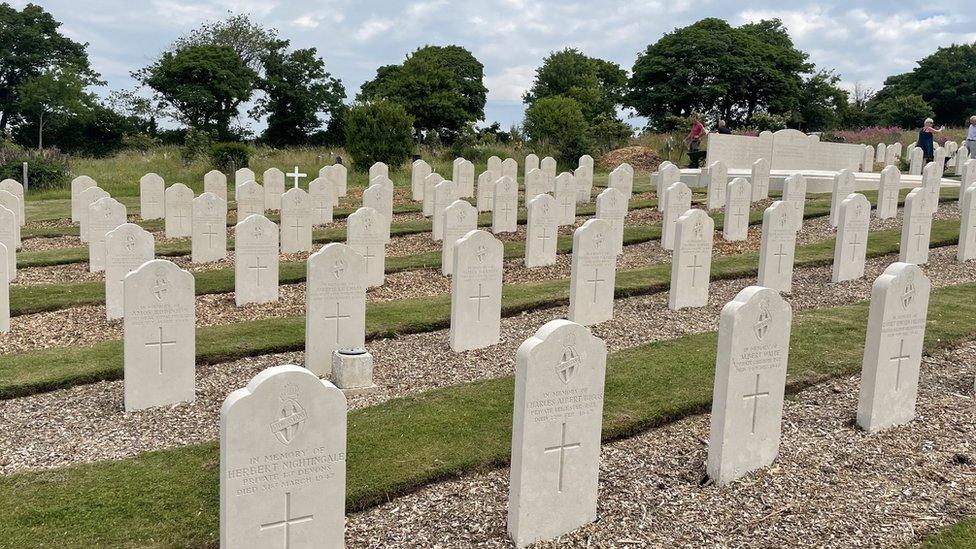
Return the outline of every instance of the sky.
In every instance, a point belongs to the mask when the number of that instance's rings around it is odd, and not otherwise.
[[[573,0],[486,0],[475,2],[428,0],[409,2],[355,0],[35,0],[63,23],[62,32],[78,42],[87,42],[92,65],[109,84],[96,90],[102,96],[115,89],[132,89],[136,84],[129,73],[146,65],[175,39],[204,21],[224,18],[229,12],[248,13],[258,23],[275,28],[297,48],[316,47],[328,70],[343,81],[350,101],[363,83],[373,77],[378,66],[400,63],[411,52],[424,45],[458,44],[467,48],[485,65],[485,84],[488,89],[485,120],[500,122],[503,128],[521,122],[524,110],[520,97],[532,84],[535,71],[548,53],[572,46],[588,55],[613,61],[629,72],[638,54],[666,33],[705,17],[719,17],[735,25],[774,17],[782,19],[797,46],[807,52],[818,67],[834,69],[847,89],[857,84],[878,90],[888,75],[910,71],[920,59],[947,44],[976,42],[976,17],[972,0],[945,0],[916,10],[909,2],[833,0],[803,1],[717,1],[658,0],[584,2]],[[18,8],[27,3],[16,0],[10,3]]]

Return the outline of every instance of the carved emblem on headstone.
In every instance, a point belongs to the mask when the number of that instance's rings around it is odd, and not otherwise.
[[[484,245],[480,245],[476,250],[476,257],[479,263],[483,263],[487,256],[487,249]]]
[[[336,260],[333,266],[332,272],[335,278],[338,279],[343,275],[346,269],[346,262],[341,258]]]
[[[863,205],[859,202],[858,202],[855,209],[855,216],[854,214],[855,219],[859,219],[863,216],[864,210]]]
[[[126,234],[123,240],[123,247],[126,252],[132,253],[135,247],[135,238],[130,234]]]
[[[597,249],[602,249],[606,239],[606,235],[604,232],[600,232],[595,235],[593,240],[594,244]]]
[[[693,232],[695,240],[701,240],[703,237],[703,225],[702,220],[698,219],[693,227]]]
[[[264,233],[264,229],[262,226],[258,225],[254,225],[252,228],[252,234],[255,238],[259,238],[263,237]]]
[[[581,365],[582,357],[575,346],[575,337],[571,334],[565,338],[563,345],[563,349],[558,363],[555,368],[555,372],[561,381],[566,385],[574,377]]]
[[[789,215],[788,211],[784,209],[781,213],[779,217],[779,223],[780,227],[785,229],[789,221]]]
[[[467,214],[466,215],[466,211],[462,209],[458,209],[456,212],[456,219],[458,224],[462,223],[465,219]]]
[[[914,273],[909,272],[904,290],[902,294],[901,300],[903,307],[907,309],[913,302],[917,292],[914,279]]]
[[[298,402],[298,387],[289,384],[284,386],[279,397],[281,403],[277,414],[278,418],[270,424],[271,431],[282,444],[288,445],[295,439],[307,420],[307,413],[303,406]]]
[[[216,198],[213,196],[208,196],[205,200],[208,213],[213,214],[216,210]]]
[[[154,284],[153,282],[152,292],[157,301],[162,301],[164,297],[169,291],[169,282],[166,276],[165,269],[159,268],[155,273]]]
[[[761,341],[768,333],[771,327],[772,319],[769,307],[769,302],[767,298],[761,301],[758,312],[757,319],[753,326],[757,339]]]

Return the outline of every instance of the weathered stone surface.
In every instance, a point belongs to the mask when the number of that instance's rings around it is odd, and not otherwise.
[[[880,277],[873,283],[863,361],[857,416],[857,424],[864,429],[872,432],[911,421],[914,417],[918,388],[920,367],[931,284],[920,268],[911,264],[897,262],[888,266]]]
[[[516,374],[508,516],[508,532],[517,547],[523,547],[536,541],[554,538],[596,520],[604,387],[607,351],[605,343],[579,324],[560,319],[548,322],[519,347],[516,357]]]
[[[474,230],[455,242],[451,302],[450,347],[456,352],[481,348],[497,344],[500,339],[501,298],[504,249],[501,242],[486,231]]]
[[[256,181],[256,175],[254,171],[245,167],[236,170],[234,175],[235,187],[235,200],[238,196],[237,192],[239,191],[240,186],[249,181]]]
[[[598,196],[596,202],[596,210],[595,214],[597,218],[606,220],[611,226],[611,244],[616,254],[622,254],[623,250],[623,237],[625,220],[628,210],[628,201],[618,189],[608,188],[601,192]]]
[[[662,222],[661,243],[663,249],[670,250],[674,250],[675,232],[677,220],[686,212],[691,209],[692,192],[684,183],[677,181],[667,188],[662,197],[661,201],[664,205],[664,213]]]
[[[162,177],[155,173],[150,172],[140,178],[140,215],[143,220],[159,219],[165,217],[165,183]]]
[[[242,221],[253,215],[259,215],[263,216],[265,212],[265,198],[263,189],[260,184],[254,181],[250,181],[241,185],[237,190],[237,218],[238,222]]]
[[[192,236],[192,201],[194,197],[193,190],[181,183],[176,183],[166,189],[165,194],[166,205],[165,212],[165,234],[167,238],[183,238]]]
[[[710,420],[710,435],[706,468],[709,477],[719,486],[723,486],[753,471],[770,465],[777,457],[779,448],[792,319],[792,308],[775,290],[751,285],[739,292],[735,299],[723,307],[720,322],[713,397]]]
[[[204,177],[204,192],[215,194],[227,202],[227,177],[221,172],[217,170],[210,170]]]
[[[782,200],[792,205],[797,212],[797,218],[798,226],[802,226],[805,211],[806,189],[806,181],[802,174],[793,174],[784,179],[784,186],[782,196]]]
[[[16,279],[17,270],[16,261],[16,255],[15,251],[18,245],[20,238],[20,229],[17,219],[16,213],[0,205],[0,244],[4,245],[7,250],[5,258],[6,265],[4,271],[8,282]]]
[[[496,234],[516,232],[518,219],[518,185],[511,179],[506,177],[502,177],[495,182],[493,186],[494,196],[492,210],[493,214],[492,221],[492,232]]]
[[[80,197],[82,192],[88,188],[97,186],[97,183],[90,177],[86,175],[82,175],[71,180],[71,204],[72,222],[80,222],[83,209],[86,212],[87,212],[87,205],[83,208],[80,206]]]
[[[517,182],[518,180],[518,165],[517,161],[513,158],[507,158],[502,161],[501,165],[502,171],[502,177],[508,177]]]
[[[14,254],[15,252],[9,251],[4,244],[0,241],[0,333],[8,333],[10,329],[9,287],[8,266],[8,254]]]
[[[593,187],[594,159],[589,155],[582,155],[578,162],[578,166],[573,173],[576,178],[578,195],[578,202],[583,203],[590,203]]]
[[[553,157],[547,156],[540,161],[540,168],[544,174],[543,178],[546,186],[546,192],[548,193],[554,191],[554,182],[557,172],[557,162]]]
[[[460,197],[473,197],[475,192],[474,182],[475,172],[474,164],[470,161],[463,158],[455,159],[453,167],[452,179],[458,187],[458,192]]]
[[[273,167],[268,169],[263,173],[262,182],[265,195],[265,210],[280,211],[282,196],[286,191],[285,186],[285,175],[282,170]]]
[[[432,173],[426,177],[423,183],[423,197],[422,212],[425,217],[431,217],[433,214],[433,210],[434,188],[440,183],[444,181],[443,177],[436,173]]]
[[[898,206],[901,174],[896,166],[890,165],[881,170],[878,193],[878,205],[875,211],[877,219],[888,219],[896,216]]]
[[[382,184],[377,183],[372,185],[363,192],[363,206],[373,208],[385,218],[386,234],[390,233],[390,225],[393,213],[393,202],[394,196],[391,189]]]
[[[92,204],[98,200],[110,196],[108,192],[98,187],[92,187],[88,188],[81,192],[78,202],[79,212],[78,220],[80,228],[79,233],[81,242],[86,243],[89,241],[88,235],[89,225],[89,209]],[[9,208],[17,216],[17,209]],[[3,206],[3,201],[0,197],[0,206]],[[16,225],[20,226],[19,219]],[[19,242],[19,229],[18,231],[18,244]],[[0,191],[1,196],[4,191]]]
[[[612,319],[613,315],[614,294],[616,267],[616,255],[611,248],[610,240],[611,230],[609,223],[601,219],[590,219],[574,232],[571,273],[569,319],[583,325],[593,325]]]
[[[568,172],[563,172],[556,177],[554,185],[554,196],[557,207],[557,223],[560,225],[574,225],[576,221],[576,211],[577,197],[578,193],[576,187],[577,183],[574,176]]]
[[[312,200],[306,191],[300,188],[291,188],[282,196],[281,211],[280,244],[282,253],[311,252],[313,247],[312,238]]]
[[[764,211],[761,237],[758,282],[759,286],[767,287],[782,292],[790,292],[792,288],[792,282],[795,254],[796,238],[799,227],[798,214],[794,207],[784,201],[776,201]]]
[[[728,184],[723,225],[723,238],[727,241],[739,241],[746,240],[748,236],[749,219],[751,200],[751,190],[750,183],[743,178],[736,178]]]
[[[116,200],[110,197],[105,197],[92,204],[89,208],[89,272],[95,273],[104,271],[106,262],[105,241],[107,233],[126,223],[127,216],[126,207]]]
[[[494,183],[491,179],[491,172],[485,171],[478,176],[476,194],[476,205],[479,212],[487,212],[492,210],[494,195]]]
[[[706,208],[709,210],[721,208],[725,205],[726,195],[726,189],[728,182],[728,172],[726,164],[720,161],[710,164],[706,169],[702,170],[700,176],[703,182],[701,186],[705,187],[707,192],[706,203]]]
[[[333,184],[327,178],[319,177],[312,180],[309,184],[309,199],[311,203],[311,222],[313,226],[318,225],[324,225],[333,222],[334,205],[337,201]]]
[[[381,286],[385,280],[385,246],[389,238],[388,233],[384,234],[384,217],[375,210],[368,207],[361,207],[347,218],[347,245],[363,256],[365,263],[364,281],[367,287],[374,287]]]
[[[832,273],[832,282],[840,282],[860,278],[864,275],[865,261],[869,226],[870,204],[864,195],[855,193],[850,195],[842,201],[839,208],[837,236],[835,242],[834,259]]]
[[[755,161],[752,166],[750,185],[752,196],[750,201],[755,202],[768,198],[769,185],[770,179],[770,165],[767,159],[762,158]]]
[[[928,262],[932,216],[931,210],[927,203],[929,197],[925,190],[917,188],[909,193],[905,201],[899,255],[899,261],[904,263],[919,264],[924,264]]]
[[[556,260],[558,230],[557,207],[555,200],[551,195],[543,194],[531,199],[527,205],[527,231],[524,264],[529,268],[555,264]]]
[[[663,197],[666,191],[675,183],[680,182],[680,169],[674,164],[669,161],[665,161],[660,166],[656,178],[656,192],[658,199],[658,211],[664,211]]]
[[[840,203],[848,197],[854,190],[855,179],[852,170],[842,170],[834,176],[831,199],[830,218],[829,218],[832,227],[838,227],[839,207]]]
[[[105,276],[105,291],[106,313],[108,319],[123,318],[124,280],[126,275],[135,270],[145,263],[154,259],[155,251],[155,240],[153,235],[138,225],[131,223],[126,223],[107,233],[105,240],[105,253],[106,257]]]
[[[444,236],[442,244],[442,274],[446,276],[453,273],[453,263],[454,243],[470,232],[477,229],[478,214],[477,209],[465,200],[457,200],[445,209],[444,220]]]
[[[443,239],[444,217],[444,211],[448,206],[460,197],[455,183],[451,181],[443,181],[434,186],[432,206],[432,236],[435,241],[440,241]]]
[[[279,253],[279,234],[277,225],[260,214],[253,214],[236,225],[235,232],[235,298],[237,307],[249,303],[265,303],[277,301],[279,273],[278,269]]]
[[[702,307],[707,305],[711,263],[714,222],[704,210],[690,209],[677,220],[675,231],[675,246],[672,258],[671,281],[669,297],[669,308],[676,310],[686,307]]]
[[[427,176],[432,173],[432,167],[425,160],[419,159],[412,162],[411,173],[411,196],[414,201],[421,201],[423,198],[423,183]]]
[[[203,263],[221,260],[227,256],[227,205],[225,201],[213,193],[205,193],[192,200],[192,218],[193,230],[191,246],[191,259],[193,263]]]
[[[350,246],[338,243],[330,243],[309,257],[307,270],[308,274],[306,301],[306,334],[305,367],[317,375],[324,376],[331,374],[333,352],[340,349],[360,348],[365,346],[366,275],[366,262],[364,257]]]
[[[632,195],[634,172],[633,168],[628,163],[622,163],[609,173],[608,180],[608,188],[616,188],[628,201]]]
[[[527,172],[524,179],[525,195],[527,201],[539,195],[547,193],[547,187],[544,174],[541,169],[535,168]]]
[[[368,175],[368,179],[371,180],[379,176],[389,178],[389,166],[382,162],[376,162],[369,168]]]

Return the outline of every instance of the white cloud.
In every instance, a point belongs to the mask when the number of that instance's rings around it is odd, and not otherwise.
[[[320,24],[318,19],[314,17],[307,15],[303,15],[293,20],[292,24],[300,28],[311,29],[317,28]]]
[[[499,74],[486,76],[484,82],[489,91],[488,100],[509,101],[521,101],[522,96],[531,86],[534,78],[536,65],[520,65],[513,67],[508,67]]]
[[[392,21],[384,19],[370,19],[356,32],[354,36],[357,41],[367,41],[378,35],[384,33],[391,28],[393,24]]]

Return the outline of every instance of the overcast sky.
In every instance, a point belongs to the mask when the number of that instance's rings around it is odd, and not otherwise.
[[[485,83],[489,90],[485,118],[507,127],[522,120],[521,94],[530,86],[536,68],[550,51],[574,46],[589,55],[617,62],[629,72],[638,53],[666,33],[705,17],[720,17],[735,25],[775,16],[783,20],[798,47],[808,52],[816,66],[835,69],[847,88],[859,83],[877,89],[888,75],[909,71],[916,61],[943,45],[976,41],[976,21],[973,0],[930,2],[925,10],[915,9],[909,2],[824,0],[796,2],[768,1],[637,1],[513,0],[389,2],[358,0],[37,0],[63,24],[62,31],[77,41],[88,42],[92,64],[109,84],[98,93],[135,86],[128,72],[141,67],[180,35],[204,21],[222,18],[229,11],[249,13],[258,23],[275,28],[296,47],[316,47],[331,73],[342,80],[351,99],[363,82],[373,77],[378,66],[401,62],[406,54],[423,45],[459,44],[469,49],[485,66]],[[11,3],[20,8],[27,2],[15,1]]]

